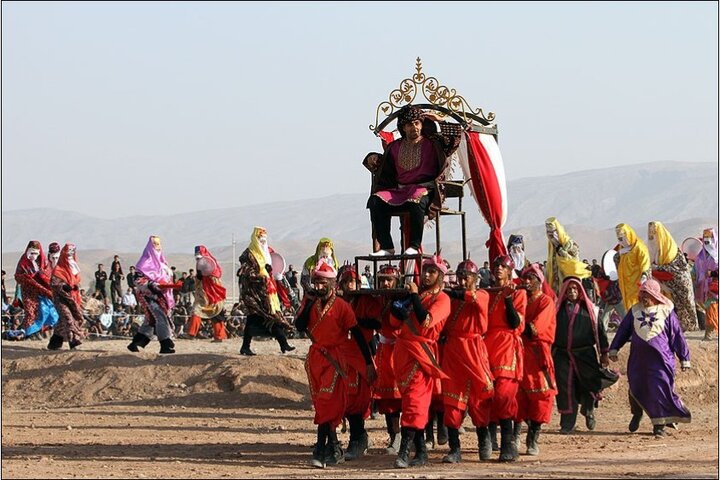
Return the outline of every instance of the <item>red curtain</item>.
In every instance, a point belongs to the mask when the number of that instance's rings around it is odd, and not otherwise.
[[[498,255],[506,255],[507,251],[501,228],[504,215],[502,193],[492,160],[482,144],[479,132],[467,132],[468,157],[472,188],[482,214],[490,228],[490,235],[485,245],[488,249],[490,265]]]

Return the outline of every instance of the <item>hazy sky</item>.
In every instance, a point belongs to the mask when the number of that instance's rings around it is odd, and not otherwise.
[[[425,73],[454,88],[474,106],[495,112],[508,179],[659,160],[718,162],[718,6],[717,2],[639,3],[314,3],[50,3],[2,2],[2,210],[53,207],[103,217],[184,212],[368,190],[369,177],[360,163],[366,152],[380,147],[367,126],[375,121],[375,109],[403,79],[414,74],[415,57],[421,56]]]

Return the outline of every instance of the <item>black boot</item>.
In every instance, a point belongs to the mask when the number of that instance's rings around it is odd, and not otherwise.
[[[492,449],[492,451],[498,451],[500,450],[497,438],[497,424],[493,422],[488,425],[488,430],[489,432]]]
[[[638,430],[643,414],[641,411],[639,414],[633,414],[632,418],[628,426],[628,428],[630,432],[634,432]]]
[[[394,464],[395,468],[408,468],[409,464],[409,458],[410,446],[414,441],[416,430],[409,427],[402,427],[400,432],[401,438],[400,445],[397,457]]]
[[[50,339],[48,344],[47,347],[48,350],[56,350],[61,349],[64,341],[63,337],[59,335],[55,334],[53,334],[53,335]]]
[[[272,333],[274,337],[278,342],[281,349],[281,353],[283,353],[295,350],[296,347],[293,346],[288,343],[286,336],[283,330],[279,325],[275,324],[272,329]]]
[[[430,416],[428,422],[425,427],[424,431],[422,432],[426,443],[426,449],[434,450],[435,446],[434,429],[434,416]]]
[[[656,438],[659,438],[665,436],[665,425],[653,425],[653,433]]]
[[[537,456],[540,452],[538,443],[540,434],[541,427],[541,423],[533,421],[531,421],[528,430],[526,439],[527,455],[533,456]]]
[[[246,325],[243,336],[243,342],[240,351],[240,355],[252,356],[256,355],[250,348],[251,343],[252,339],[252,335],[250,333],[248,326]]]
[[[77,339],[74,339],[69,342],[69,346],[72,351],[83,343],[81,341]]]
[[[385,414],[386,426],[389,437],[389,443],[385,450],[387,454],[394,455],[398,454],[400,447],[400,441],[401,439],[399,423],[399,413],[393,413],[389,414]]]
[[[133,338],[131,343],[126,347],[132,352],[138,352],[139,348],[143,348],[148,345],[151,339],[148,337],[140,333],[136,333]]]
[[[479,459],[482,461],[491,459],[493,448],[492,449],[491,436],[488,427],[476,427],[476,432],[478,440],[478,447]]]
[[[168,338],[161,341],[160,342],[161,348],[159,352],[161,354],[170,354],[175,353],[174,347],[175,345],[171,338]]]
[[[444,445],[448,443],[448,429],[444,423],[444,412],[436,412],[437,432],[437,445]]]
[[[500,447],[500,453],[499,462],[511,462],[516,460],[516,456],[514,452],[513,429],[513,423],[512,419],[504,419],[500,421],[501,436]]]
[[[460,463],[462,459],[461,454],[460,442],[458,429],[450,428],[447,429],[448,434],[448,438],[450,449],[449,454],[442,458],[442,463]]]
[[[571,434],[575,428],[576,419],[577,415],[577,412],[566,414],[561,414],[560,423],[561,428],[560,433],[565,434]]]
[[[415,434],[414,440],[415,448],[415,455],[413,459],[410,463],[410,466],[425,466],[428,462],[427,444],[424,438],[424,430],[417,430]]]
[[[519,452],[521,447],[521,442],[522,422],[514,422],[513,433],[513,447],[514,453],[516,460],[519,456]]]
[[[336,465],[344,462],[345,461],[342,449],[335,430],[336,429],[330,428],[328,435],[328,439],[327,444],[325,450],[325,461],[326,465]]]
[[[330,427],[328,423],[318,425],[317,436],[317,441],[313,453],[311,465],[316,468],[325,468],[326,465],[325,460],[325,451],[327,442],[328,434]]]
[[[349,415],[348,419],[350,426],[350,441],[345,456],[345,460],[353,460],[362,457],[367,452],[368,446],[368,436],[364,426],[364,421],[361,415]]]

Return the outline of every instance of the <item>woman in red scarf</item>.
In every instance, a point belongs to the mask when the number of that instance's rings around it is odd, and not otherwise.
[[[77,261],[75,245],[68,243],[62,248],[57,264],[53,270],[50,282],[55,306],[59,314],[59,321],[47,346],[49,350],[59,350],[65,341],[69,342],[70,349],[74,349],[81,344],[81,340],[86,336],[83,326],[84,320],[82,315],[81,300],[79,291],[81,279],[79,267]]]

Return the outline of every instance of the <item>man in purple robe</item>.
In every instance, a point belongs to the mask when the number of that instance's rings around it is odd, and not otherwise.
[[[416,106],[408,105],[401,110],[397,120],[397,128],[402,137],[390,143],[383,154],[369,153],[363,163],[373,174],[372,193],[367,203],[379,249],[374,255],[394,254],[394,246],[390,231],[392,214],[401,211],[407,212],[409,216],[409,246],[405,254],[417,254],[421,246],[425,213],[431,219],[437,215],[442,205],[442,192],[436,188],[436,180],[444,180],[444,173],[448,167],[450,157],[459,145],[463,128],[457,124],[438,122],[439,118],[433,114],[424,112]]]
[[[662,294],[660,285],[655,279],[649,279],[640,287],[639,302],[633,306],[621,323],[610,347],[609,356],[612,361],[618,361],[618,352],[626,342],[631,341],[631,348],[627,366],[627,375],[629,383],[629,399],[632,416],[629,426],[630,432],[635,432],[639,427],[643,412],[647,412],[652,422],[655,436],[663,436],[665,426],[673,426],[677,422],[687,423],[691,422],[691,414],[674,390],[675,355],[680,358],[682,372],[690,368],[690,352],[672,303],[669,299]]]

